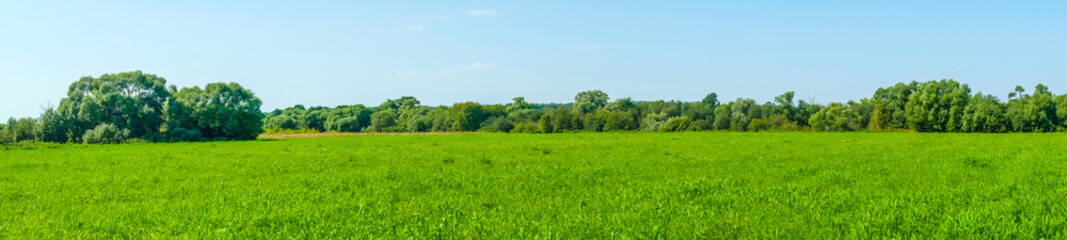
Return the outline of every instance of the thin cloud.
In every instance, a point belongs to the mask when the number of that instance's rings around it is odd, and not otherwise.
[[[424,25],[420,24],[410,24],[406,26],[405,25],[404,30],[408,31],[413,32],[423,31],[429,29],[429,28]]]
[[[460,66],[460,67],[443,70],[442,73],[446,74],[450,74],[462,72],[474,72],[487,71],[492,70],[497,68],[497,65],[490,63],[475,62],[475,63]]]
[[[488,17],[497,16],[501,14],[499,11],[493,10],[488,10],[483,9],[479,10],[469,10],[465,12],[470,16],[477,17]]]

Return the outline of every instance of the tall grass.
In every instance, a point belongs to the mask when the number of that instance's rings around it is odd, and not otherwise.
[[[326,239],[412,238],[625,239],[656,238],[695,239],[746,238],[853,239],[888,238],[952,239],[969,238],[1066,238],[1067,223],[1067,134],[792,133],[640,133],[377,135],[262,141],[84,146],[61,146],[45,149],[0,151],[0,238],[23,239],[66,238],[159,238]]]

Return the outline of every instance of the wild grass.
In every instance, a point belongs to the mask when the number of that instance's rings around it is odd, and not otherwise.
[[[518,239],[701,239],[746,238],[852,239],[889,238],[950,239],[1040,238],[1061,239],[1067,236],[1067,135],[1057,134],[792,133],[614,133],[538,134],[373,135],[264,141],[72,146],[0,151],[0,239],[86,238],[395,239],[401,238]]]

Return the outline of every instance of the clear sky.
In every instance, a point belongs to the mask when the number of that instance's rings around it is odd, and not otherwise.
[[[387,98],[412,95],[428,105],[450,104],[469,100],[484,103],[503,103],[518,95],[532,102],[570,102],[579,90],[602,89],[613,98],[631,97],[637,100],[698,100],[710,92],[717,92],[723,101],[747,96],[763,103],[786,91],[796,91],[798,98],[824,103],[869,97],[877,88],[904,81],[952,78],[969,84],[972,89],[1005,97],[1017,84],[1030,88],[1043,82],[1058,94],[1067,93],[1067,1],[846,1],[290,1],[0,1],[0,118],[37,116],[47,104],[57,105],[71,83],[81,77],[135,70],[156,74],[181,87],[217,82],[237,82],[254,91],[264,101],[264,111],[296,104],[333,106],[360,103],[375,106]]]

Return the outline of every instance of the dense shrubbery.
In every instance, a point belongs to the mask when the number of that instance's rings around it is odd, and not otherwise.
[[[103,123],[94,128],[86,131],[82,138],[85,143],[94,144],[107,144],[120,143],[126,140],[131,135],[131,131],[127,129],[121,129],[110,123]]]
[[[175,86],[166,87],[164,78],[138,72],[103,75],[99,78],[85,77],[73,84],[58,109],[49,109],[39,118],[10,119],[6,124],[0,124],[0,142],[11,143],[23,141],[76,142],[115,142],[110,139],[84,139],[99,133],[93,130],[105,124],[128,133],[129,138],[151,141],[254,140],[260,133],[355,132],[446,132],[473,131],[527,133],[555,133],[579,131],[658,131],[663,132],[717,130],[740,131],[907,131],[930,132],[1052,132],[1067,129],[1067,95],[1055,95],[1040,83],[1030,95],[1020,86],[1010,93],[1007,103],[983,93],[972,94],[968,85],[951,80],[903,83],[878,89],[870,99],[822,105],[795,99],[792,91],[775,97],[774,101],[761,104],[752,99],[741,98],[721,104],[716,93],[711,93],[699,102],[663,101],[634,101],[630,98],[610,99],[606,93],[598,90],[581,92],[575,96],[573,104],[530,104],[521,97],[514,98],[512,103],[487,105],[470,102],[457,103],[450,106],[426,106],[410,96],[387,100],[374,108],[361,105],[309,108],[299,105],[262,114],[259,109],[261,102],[248,90],[234,83],[218,83],[178,90]]]

